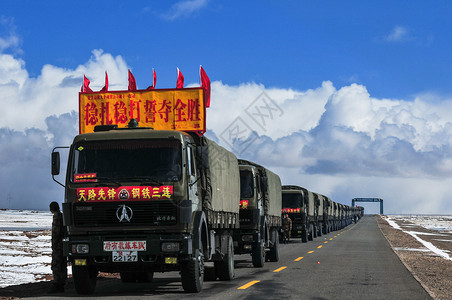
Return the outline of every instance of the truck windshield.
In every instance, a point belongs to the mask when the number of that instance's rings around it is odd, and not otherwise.
[[[301,208],[302,206],[302,195],[297,193],[283,193],[282,196],[282,208]]]
[[[96,178],[101,181],[113,179],[117,181],[124,180],[135,180],[140,181],[153,180],[159,182],[172,182],[179,181],[182,176],[182,159],[181,142],[176,140],[156,139],[150,140],[90,141],[77,143],[74,147],[74,157],[72,167],[72,176],[71,180],[77,182],[76,178]]]
[[[241,198],[250,198],[254,196],[254,182],[252,172],[248,171],[240,171],[240,188]]]

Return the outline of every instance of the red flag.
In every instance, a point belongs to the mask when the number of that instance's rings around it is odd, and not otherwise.
[[[156,73],[154,69],[153,70],[153,85],[148,87],[147,90],[151,90],[155,89],[157,77],[156,79]]]
[[[102,92],[108,92],[108,75],[106,71],[105,74],[105,86],[99,91]]]
[[[200,73],[201,87],[202,87],[204,91],[204,95],[205,107],[210,107],[210,101],[211,89],[210,80],[203,68],[200,65]]]
[[[129,79],[129,84],[128,89],[129,91],[133,91],[137,90],[135,78],[134,77],[129,68],[128,72],[129,76],[128,75]]]
[[[90,88],[89,86],[90,82],[90,81],[84,74],[83,79],[83,84],[81,90],[81,92],[87,93],[91,93],[93,92]]]
[[[183,88],[184,82],[184,77],[182,73],[180,71],[178,67],[177,70],[178,76],[177,80],[177,84],[176,88]]]

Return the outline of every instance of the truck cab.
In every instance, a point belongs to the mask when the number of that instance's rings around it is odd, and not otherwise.
[[[239,159],[238,161],[240,173],[240,209],[239,213],[240,225],[240,229],[235,231],[233,236],[234,242],[235,254],[251,254],[253,267],[263,267],[265,260],[274,261],[279,261],[279,239],[278,232],[281,221],[279,213],[281,202],[281,185],[279,176],[259,165],[245,160]]]

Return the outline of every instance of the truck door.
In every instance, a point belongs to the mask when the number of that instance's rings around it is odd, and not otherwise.
[[[187,179],[188,177],[189,200],[191,201],[192,205],[192,211],[197,211],[199,203],[198,190],[197,178],[195,162],[194,156],[194,152],[191,147],[190,144],[187,148],[187,170],[188,174]]]

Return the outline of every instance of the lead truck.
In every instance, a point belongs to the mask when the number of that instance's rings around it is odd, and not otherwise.
[[[193,88],[105,92],[83,92],[79,94],[80,124],[80,134],[75,137],[69,151],[65,182],[61,183],[54,177],[60,173],[60,155],[57,146],[52,153],[52,177],[66,189],[63,206],[64,226],[68,234],[64,240],[64,254],[72,266],[72,274],[77,294],[92,294],[95,290],[98,272],[119,273],[123,282],[143,282],[152,280],[154,272],[180,271],[183,289],[187,292],[198,292],[202,289],[204,278],[204,262],[214,262],[216,274],[222,281],[234,279],[234,249],[232,233],[239,228],[240,175],[236,156],[202,135],[205,130],[205,87]]]

